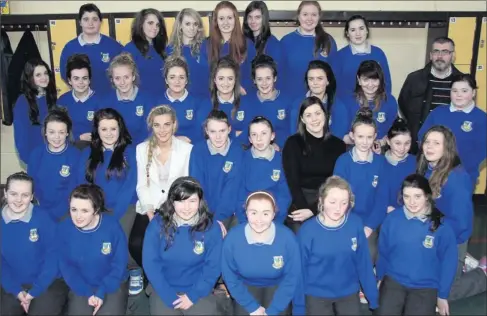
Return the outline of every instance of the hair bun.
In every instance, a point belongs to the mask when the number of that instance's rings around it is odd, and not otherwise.
[[[361,107],[356,113],[356,117],[359,118],[363,118],[372,119],[373,117],[373,111],[368,107]]]

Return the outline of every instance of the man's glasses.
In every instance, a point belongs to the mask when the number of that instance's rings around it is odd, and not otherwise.
[[[436,49],[432,51],[432,54],[438,56],[438,55],[445,56],[449,55],[454,51],[446,50],[438,50]]]

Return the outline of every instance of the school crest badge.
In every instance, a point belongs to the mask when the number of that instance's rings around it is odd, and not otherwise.
[[[195,241],[195,245],[193,249],[193,252],[198,255],[201,255],[204,251],[204,242],[200,241]]]
[[[62,167],[60,171],[60,175],[63,177],[68,177],[70,174],[70,166],[64,165],[62,165]]]
[[[461,127],[461,128],[464,132],[468,132],[472,131],[472,122],[468,121],[464,121]]]
[[[428,235],[427,235],[424,240],[423,242],[423,246],[426,248],[433,248],[434,244],[434,236]]]
[[[238,111],[236,116],[237,120],[242,121],[244,120],[245,116],[245,112],[243,111]]]
[[[377,187],[378,183],[378,181],[379,177],[376,175],[375,174],[372,182],[372,185],[373,187]]]
[[[273,256],[273,262],[272,267],[276,269],[281,269],[284,265],[284,263],[283,256]]]
[[[230,172],[233,166],[233,162],[229,161],[225,161],[224,168],[223,166],[223,171],[226,173]]]
[[[111,242],[104,242],[102,245],[101,253],[105,255],[109,255],[111,252]]]
[[[377,117],[377,121],[380,123],[382,123],[386,121],[386,116],[385,112],[378,112]]]
[[[135,114],[140,117],[141,115],[142,117],[144,113],[144,109],[142,105],[138,105],[140,106],[136,106],[136,110]]]
[[[186,109],[186,114],[185,118],[188,120],[192,120],[193,118],[193,111],[192,109],[188,109],[187,111]]]
[[[278,109],[278,113],[277,118],[280,120],[284,120],[286,117],[286,111],[284,109],[280,109],[279,111]]]
[[[109,53],[101,53],[101,58],[102,62],[107,63],[110,61],[110,57]]]
[[[354,251],[358,250],[357,249],[357,239],[358,238],[354,237],[352,239],[351,237],[352,244],[351,249]]]
[[[30,229],[29,238],[30,241],[33,242],[37,242],[39,240],[39,236],[36,228],[32,229]]]
[[[271,176],[271,179],[276,182],[280,179],[280,174],[281,170],[275,170],[274,168],[273,173]]]
[[[86,117],[88,121],[92,121],[94,117],[94,111],[87,111],[87,117]]]

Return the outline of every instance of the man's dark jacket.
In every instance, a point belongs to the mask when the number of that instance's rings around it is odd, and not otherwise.
[[[422,69],[410,73],[406,79],[401,90],[398,100],[398,104],[401,112],[407,121],[408,126],[412,136],[412,140],[411,153],[416,154],[418,149],[417,136],[420,129],[431,109],[431,103],[433,95],[429,80],[432,64],[430,62]],[[452,63],[452,75],[462,74]]]
[[[5,125],[11,125],[13,120],[12,115],[12,105],[9,98],[7,89],[8,75],[8,68],[10,64],[13,54],[10,41],[8,35],[6,31],[2,29],[1,31],[0,44],[0,51],[1,55],[0,60],[0,80],[1,88],[0,86],[1,93],[0,98],[1,98],[0,102],[2,107],[2,120]]]

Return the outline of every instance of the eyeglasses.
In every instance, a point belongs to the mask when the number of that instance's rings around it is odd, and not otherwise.
[[[433,56],[434,55],[438,55],[445,56],[449,55],[454,51],[446,50],[438,50],[436,49],[432,51]]]

